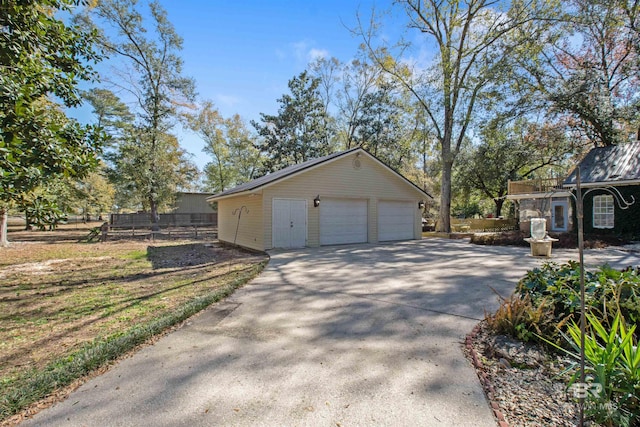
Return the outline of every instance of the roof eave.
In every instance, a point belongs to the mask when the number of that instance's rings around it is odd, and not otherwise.
[[[296,171],[252,188],[235,193],[231,193],[219,196],[213,196],[206,199],[206,200],[211,202],[231,197],[255,193],[260,191],[273,185],[278,184],[286,180],[294,177],[298,175],[328,164],[356,152],[361,152],[391,171],[423,195],[432,199],[435,198],[420,188],[401,174],[361,147],[356,147],[352,149],[345,151],[340,155],[327,159],[326,160]]]
[[[251,189],[242,191],[239,192],[231,193],[219,196],[216,196],[216,195],[206,198],[207,203],[208,202],[213,202],[229,198],[240,196],[251,195],[255,195],[260,193],[262,191],[256,191],[256,189]],[[260,188],[259,186],[258,189]]]
[[[635,185],[640,185],[640,180],[636,179],[631,180],[611,181],[605,181],[591,182],[581,183],[581,187],[585,188],[602,187],[609,187]],[[577,188],[575,183],[569,183],[567,184],[563,184],[563,187],[573,189]]]
[[[557,192],[535,193],[513,194],[506,195],[507,200],[513,200],[536,199],[541,199],[557,197],[566,197],[571,195],[570,191],[555,191]]]

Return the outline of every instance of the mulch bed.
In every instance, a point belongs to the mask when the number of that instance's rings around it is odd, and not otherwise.
[[[568,427],[578,425],[578,408],[567,388],[568,374],[562,374],[571,364],[571,360],[556,354],[549,354],[542,346],[524,343],[506,336],[494,335],[488,330],[485,323],[481,321],[467,337],[465,343],[465,350],[476,371],[497,421],[500,427],[566,426]]]

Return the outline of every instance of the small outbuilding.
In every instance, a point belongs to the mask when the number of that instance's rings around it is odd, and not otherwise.
[[[580,169],[582,191],[584,198],[584,232],[587,233],[637,237],[640,236],[640,141],[615,145],[593,148],[578,165]],[[575,191],[578,171],[574,169],[564,182],[564,187]]]
[[[206,201],[218,203],[218,238],[222,241],[257,250],[266,250],[276,248],[297,248],[329,245],[421,239],[421,212],[425,203],[431,196],[367,151],[358,147],[288,167],[210,197]]]

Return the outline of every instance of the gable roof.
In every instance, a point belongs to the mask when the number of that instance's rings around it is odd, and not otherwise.
[[[433,198],[430,194],[423,190],[369,152],[360,147],[356,147],[344,151],[338,152],[318,158],[312,159],[302,163],[286,167],[278,171],[270,173],[261,177],[240,185],[207,198],[207,201],[214,201],[225,197],[253,191],[282,180],[284,180],[303,172],[321,165],[328,163],[352,153],[359,151],[369,156],[376,161],[429,198]]]
[[[640,142],[635,142],[609,146],[593,148],[583,159],[579,164],[581,179],[581,185],[592,186],[604,183],[611,185],[619,185],[640,184]],[[577,168],[575,168],[563,183],[566,186],[576,186],[576,180]]]

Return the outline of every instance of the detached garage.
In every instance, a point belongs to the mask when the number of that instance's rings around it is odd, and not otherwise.
[[[208,198],[209,202],[218,202],[218,240],[258,250],[266,250],[276,248],[292,248],[416,239],[421,239],[421,205],[430,195],[419,188],[364,149],[359,147],[288,167]]]

